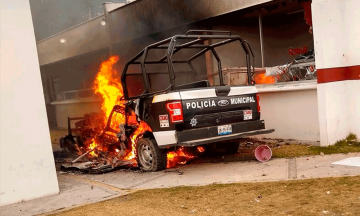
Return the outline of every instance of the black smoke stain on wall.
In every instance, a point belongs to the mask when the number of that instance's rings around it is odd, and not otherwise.
[[[30,4],[34,28],[35,33],[36,41],[39,41],[72,27],[93,18],[103,14],[103,2],[109,2],[109,0],[30,0]],[[126,0],[110,0],[111,2],[116,3],[126,3]]]

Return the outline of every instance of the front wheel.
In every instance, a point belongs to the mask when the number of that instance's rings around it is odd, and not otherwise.
[[[155,140],[146,138],[142,138],[138,140],[137,149],[137,161],[140,168],[145,171],[149,171],[151,172],[158,171],[162,170],[166,168],[167,160],[167,158],[166,151],[160,149],[157,145]]]

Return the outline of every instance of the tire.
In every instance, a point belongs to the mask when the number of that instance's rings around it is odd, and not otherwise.
[[[233,154],[237,153],[239,148],[240,144],[239,142],[230,142],[232,143],[228,143],[224,145],[225,147],[225,154]]]
[[[210,144],[206,146],[206,152],[207,152],[213,155],[222,155],[233,154],[237,153],[238,149],[239,149],[240,143],[238,142],[227,142],[229,143],[224,143]]]
[[[138,142],[136,152],[137,150],[137,158],[138,166],[139,166],[141,170],[146,171],[153,172],[162,170],[166,169],[167,161],[167,156],[166,151],[160,149],[157,145],[155,140],[146,138],[141,138]]]

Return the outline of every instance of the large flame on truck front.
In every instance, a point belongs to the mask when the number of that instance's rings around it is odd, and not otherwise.
[[[117,71],[112,66],[119,60],[119,56],[111,56],[108,60],[103,62],[97,75],[95,79],[94,86],[94,90],[96,94],[100,94],[103,99],[102,107],[101,108],[103,112],[104,112],[106,116],[104,124],[106,124],[107,119],[109,116],[114,106],[119,104],[120,97],[123,97],[123,91],[122,86],[118,77],[117,76]],[[112,122],[112,124],[117,125],[121,123],[125,122],[125,115],[116,115],[116,118]]]
[[[94,87],[93,87],[95,94],[99,94],[103,98],[103,102],[101,108],[103,112],[104,116],[104,120],[103,125],[104,129],[107,122],[111,112],[115,105],[125,106],[120,100],[123,96],[123,89],[119,78],[118,73],[114,67],[114,64],[119,60],[119,56],[111,56],[110,58],[102,63],[94,81]],[[130,152],[124,159],[127,160],[134,160],[136,156],[136,143],[138,139],[143,133],[147,131],[151,131],[151,129],[146,123],[142,121],[139,124],[136,120],[135,112],[134,114],[133,112],[128,115],[128,121],[138,127],[130,136],[131,146],[132,148]],[[119,124],[125,124],[125,115],[120,113],[114,113],[111,119],[110,126],[112,129],[119,130]],[[99,147],[100,143],[93,138],[88,146],[88,150],[92,149],[97,148],[97,150],[102,150]],[[89,154],[96,157],[98,156],[95,151],[94,151]]]
[[[101,108],[104,116],[103,127],[101,128],[105,128],[109,117],[115,105],[124,106],[125,100],[121,101],[123,94],[123,89],[119,78],[118,73],[114,67],[115,63],[119,60],[119,56],[111,56],[110,58],[102,63],[98,72],[95,78],[93,89],[96,94],[101,95],[103,100]],[[133,161],[136,165],[136,147],[138,139],[147,131],[152,131],[150,127],[143,121],[138,122],[135,113],[131,111],[128,115],[127,123],[136,128],[129,138],[131,150],[123,159]],[[175,166],[178,164],[185,164],[190,160],[196,157],[196,154],[192,154],[183,150],[186,150],[182,147],[174,151],[169,151],[167,154],[167,168]],[[93,157],[98,157],[103,154],[98,154],[99,152],[108,150],[109,149],[101,145],[101,141],[94,138],[85,142],[88,143],[86,151],[93,150],[90,154]],[[125,115],[121,113],[115,113],[115,111],[111,119],[110,126],[112,129],[119,130],[119,124],[125,124]],[[197,152],[202,152],[205,150],[201,147],[197,147]],[[116,153],[120,151],[119,149],[115,149]]]

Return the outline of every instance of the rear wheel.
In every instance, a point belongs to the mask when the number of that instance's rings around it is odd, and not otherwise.
[[[159,149],[154,139],[142,138],[138,141],[137,148],[137,161],[140,168],[145,171],[157,171],[165,169],[166,167],[167,160],[166,151]]]
[[[219,155],[233,154],[237,153],[239,148],[240,144],[239,142],[230,142],[226,143],[221,143],[209,145],[207,148],[207,151],[212,153],[213,154],[221,154]]]
[[[238,142],[233,142],[225,144],[225,154],[234,154],[238,152],[239,147],[240,143]]]

